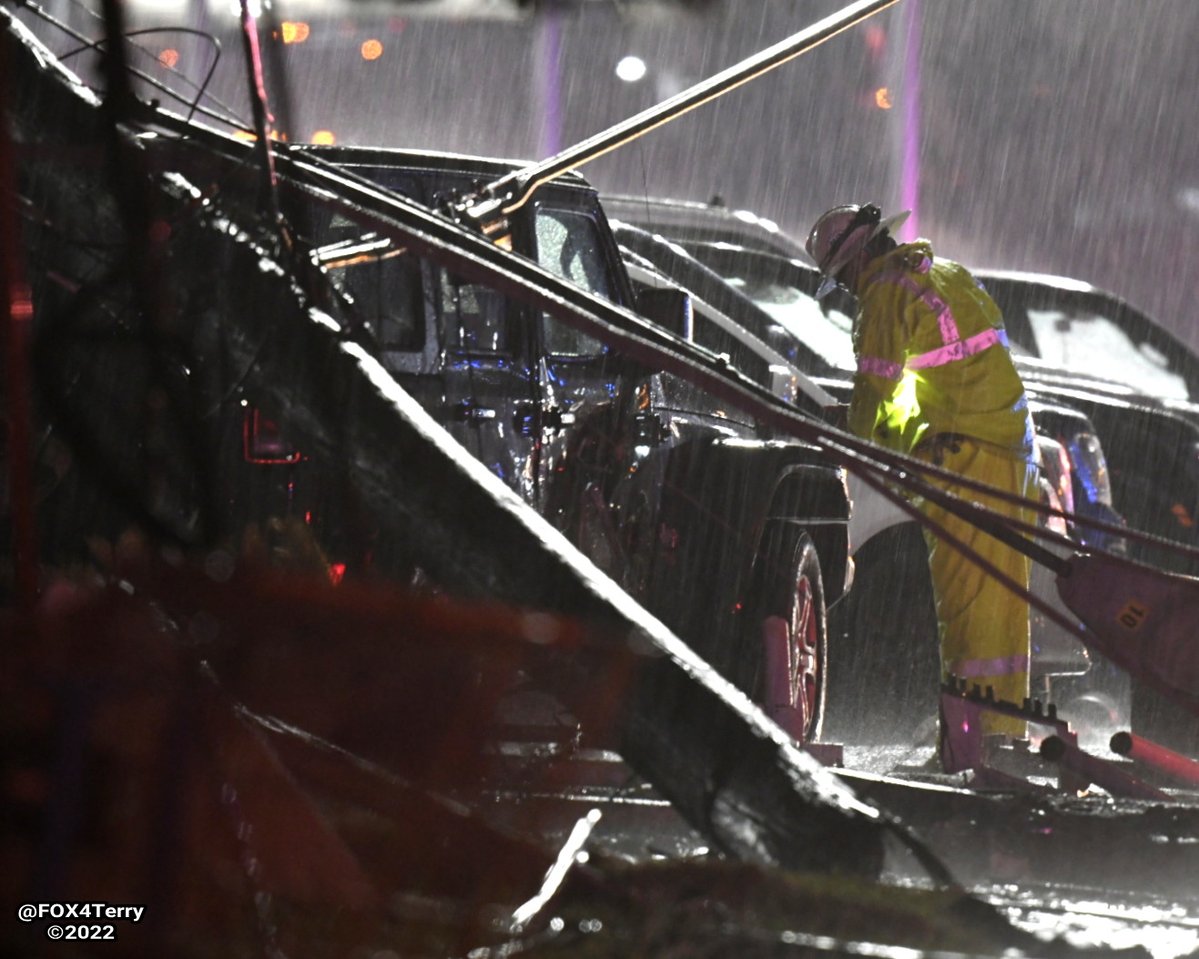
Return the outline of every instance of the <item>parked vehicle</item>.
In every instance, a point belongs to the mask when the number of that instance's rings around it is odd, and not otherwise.
[[[1199,545],[1199,363],[1176,338],[1116,296],[1082,283],[1055,278],[981,270],[977,274],[1002,309],[1012,338],[1029,354],[1021,358],[1021,373],[1036,392],[1064,397],[1070,405],[1086,411],[1106,442],[1113,495],[1134,527],[1161,537]],[[1133,544],[1133,553],[1162,566],[1195,575],[1199,568],[1182,557]]]
[[[1005,319],[1010,334],[1033,356],[1054,367],[1103,381],[1109,385],[1124,384],[1139,394],[1163,399],[1168,406],[1194,413],[1199,407],[1199,357],[1178,338],[1146,313],[1109,291],[1079,280],[1047,274],[998,270],[980,270],[990,293],[1005,304]]]
[[[719,196],[706,203],[687,200],[604,194],[603,205],[610,219],[636,225],[685,245],[696,243],[728,243],[760,252],[799,258],[806,256],[802,245],[797,243],[773,221],[752,211],[728,207]]]

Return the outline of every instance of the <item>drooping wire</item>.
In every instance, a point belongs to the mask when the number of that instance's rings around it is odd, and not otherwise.
[[[209,42],[213,48],[214,54],[201,83],[197,85],[184,74],[178,74],[180,81],[195,91],[195,97],[190,103],[187,119],[190,121],[199,110],[199,103],[204,97],[221,58],[222,50],[219,38],[208,32],[186,27],[173,26],[165,27],[146,28],[127,32],[123,38],[127,41],[135,37],[163,33],[178,33],[198,37]],[[99,53],[101,46],[107,42],[107,38],[100,38],[95,41],[85,44],[59,56],[61,62],[88,50]],[[138,73],[137,75],[174,99],[186,104],[189,102],[163,84],[146,74]],[[232,112],[232,108],[222,103],[214,97],[213,100]],[[148,56],[152,56],[149,51],[145,51]],[[213,113],[208,115],[218,118]]]
[[[915,482],[939,480],[985,496],[995,501],[1025,507],[1045,517],[1060,518],[1077,527],[1126,539],[1169,552],[1199,564],[1199,548],[1128,526],[1087,516],[1037,502],[1030,502],[1016,494],[1000,489],[910,456],[893,452],[824,424],[812,422],[812,432],[799,437],[820,443],[828,442],[840,447],[841,459],[849,458],[854,463],[881,464],[896,472],[900,487],[910,488],[914,478]],[[1053,530],[1004,518],[1006,523],[1042,540],[1075,549],[1081,548],[1078,542]],[[1088,553],[1124,558],[1095,546],[1086,546]],[[984,507],[976,507],[984,513],[990,512]],[[854,472],[854,466],[847,463],[847,468]]]
[[[128,31],[123,39],[148,34],[174,32],[197,36],[210,42],[216,52],[202,83],[198,85],[180,73],[180,81],[197,92],[190,101],[159,80],[131,65],[126,66],[130,73],[173,100],[189,107],[188,114],[189,121],[197,113],[237,129],[250,129],[250,124],[243,118],[238,116],[235,108],[206,92],[222,54],[220,39],[207,32],[185,27],[162,27]],[[25,0],[21,6],[43,21],[79,43],[80,45],[57,57],[61,62],[90,50],[99,54],[108,40],[107,36],[91,40],[47,11],[39,4]],[[206,97],[220,107],[225,113],[219,112],[201,104]],[[93,11],[73,0],[71,1],[92,16],[96,16]],[[156,60],[149,51],[141,50],[146,56]]]

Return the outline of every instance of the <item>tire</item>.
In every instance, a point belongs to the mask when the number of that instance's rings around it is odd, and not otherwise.
[[[743,615],[739,660],[744,670],[739,684],[779,726],[801,743],[817,741],[822,729],[827,691],[828,628],[822,576],[817,550],[811,538],[795,525],[777,521],[765,528],[754,564],[752,586]]]

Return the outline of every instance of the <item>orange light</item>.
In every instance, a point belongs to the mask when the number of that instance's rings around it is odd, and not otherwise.
[[[361,57],[369,62],[377,59],[383,55],[383,44],[378,40],[373,38],[364,42],[361,47]]]
[[[160,52],[158,58],[159,62],[164,68],[173,69],[177,66],[180,56],[178,50],[171,48],[166,48]]]
[[[884,110],[890,110],[893,105],[889,88],[885,87],[879,87],[874,94],[874,100],[877,107]]]
[[[336,138],[333,132],[328,130],[317,130],[312,135],[310,139],[310,143],[322,145],[332,145],[336,143]]]
[[[239,129],[232,132],[235,139],[247,141],[256,141],[257,137],[256,134],[247,130]]]
[[[308,23],[301,21],[284,21],[281,25],[281,30],[282,40],[284,44],[293,44],[305,42],[309,38],[310,28]]]

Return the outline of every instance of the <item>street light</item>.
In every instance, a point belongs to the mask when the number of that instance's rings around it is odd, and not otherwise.
[[[646,63],[640,57],[629,55],[622,58],[616,66],[616,75],[623,81],[632,83],[638,81],[644,77],[647,71]]]

